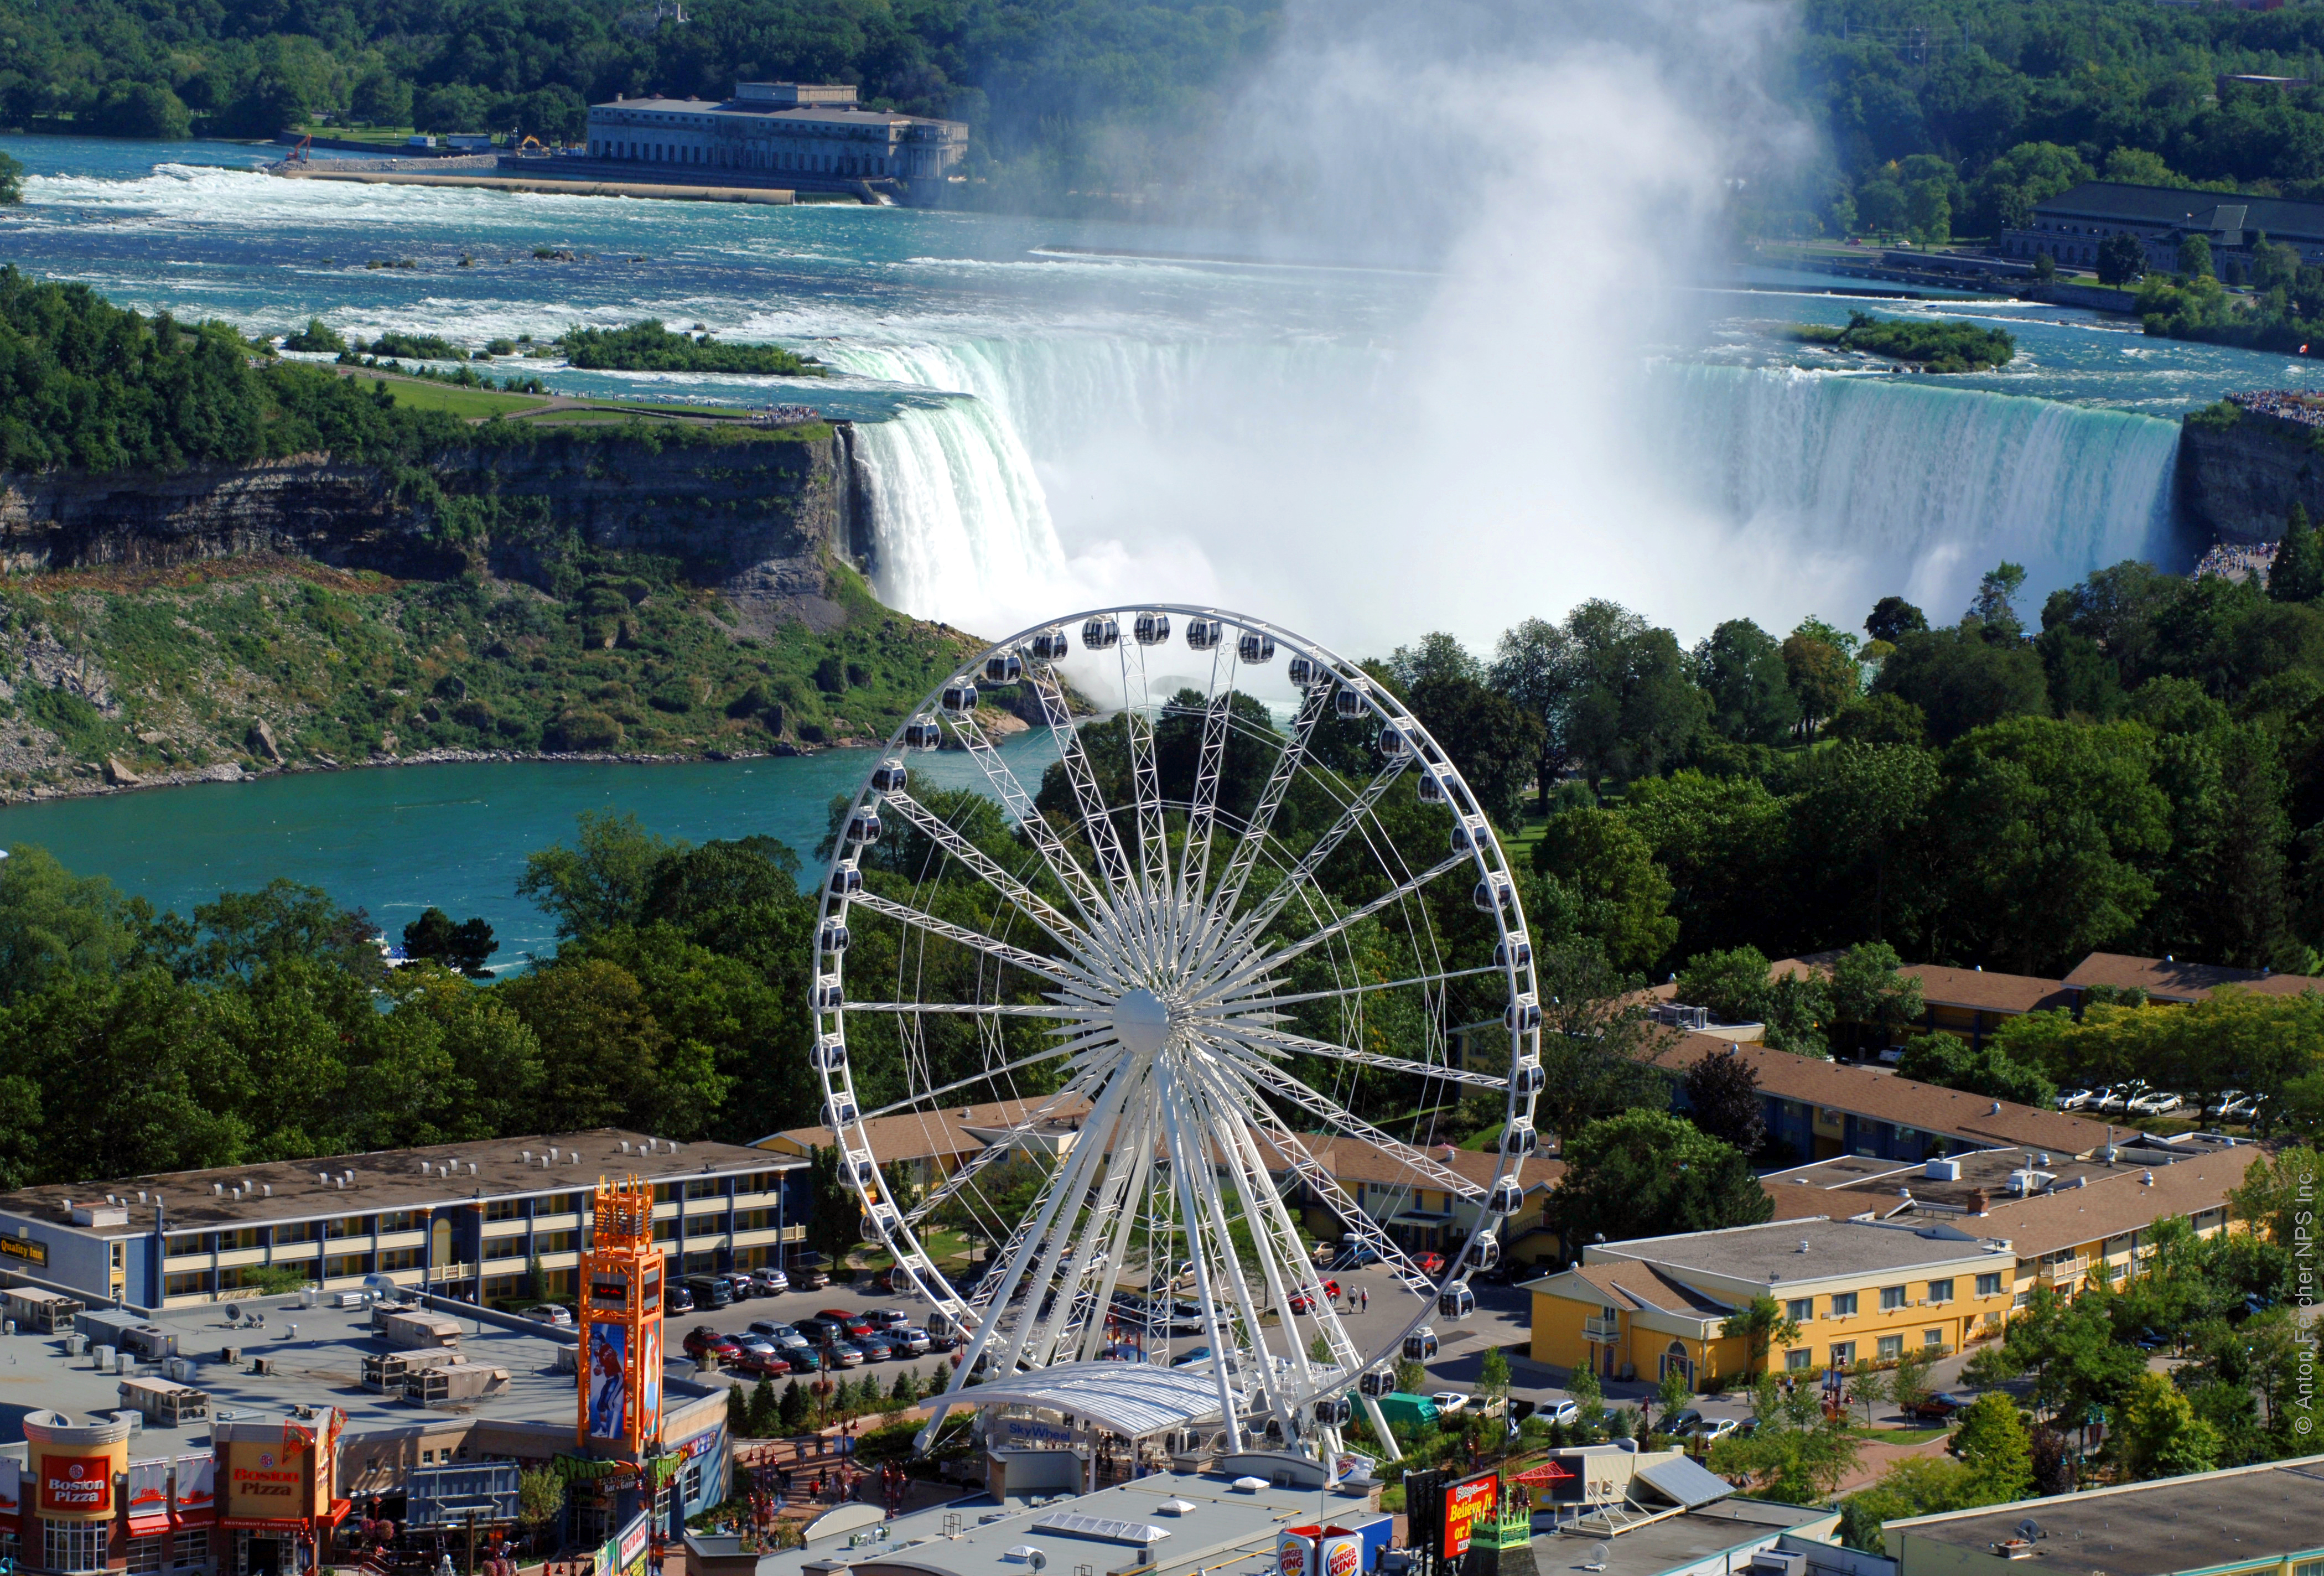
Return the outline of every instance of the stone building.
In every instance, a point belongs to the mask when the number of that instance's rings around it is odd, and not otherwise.
[[[2026,226],[2004,231],[1997,248],[2003,256],[2029,261],[2045,253],[2062,267],[2095,268],[2101,245],[2113,235],[2129,233],[2144,245],[2149,271],[2175,271],[2181,241],[2199,234],[2208,241],[2220,278],[2234,279],[2249,264],[2253,246],[2262,238],[2296,247],[2304,264],[2324,263],[2324,203],[2088,180],[2036,206]]]
[[[740,83],[727,101],[662,98],[621,99],[591,106],[588,118],[588,156],[622,165],[645,165],[697,180],[724,174],[800,180],[806,185],[874,180],[905,181],[916,201],[951,176],[967,151],[968,127],[963,123],[867,109],[856,104],[853,86],[781,83]]]

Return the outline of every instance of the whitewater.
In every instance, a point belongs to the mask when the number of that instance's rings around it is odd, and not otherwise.
[[[1249,606],[1368,650],[1442,626],[1481,645],[1509,622],[1605,594],[1696,635],[1738,613],[1782,627],[1811,613],[1852,626],[1877,596],[1895,591],[1950,617],[1995,561],[2026,563],[2035,594],[2126,556],[2183,562],[2172,502],[2178,414],[2229,389],[2285,382],[2281,358],[2145,339],[2083,313],[2006,304],[1883,303],[1882,310],[1970,316],[2016,333],[2022,354],[2007,369],[1964,379],[1863,374],[1790,346],[1784,324],[1843,321],[1849,304],[1729,267],[1715,287],[1669,281],[1646,344],[1544,346],[1536,325],[1473,312],[1462,256],[1371,268],[1279,254],[1241,263],[1249,237],[1207,229],[840,207],[744,207],[274,180],[254,172],[261,149],[25,137],[10,144],[32,172],[23,207],[0,210],[0,255],[32,272],[83,281],[122,303],[281,333],[317,316],[348,336],[429,331],[471,344],[657,318],[731,337],[775,339],[821,357],[836,375],[803,381],[547,371],[559,391],[713,401],[802,401],[858,424],[881,595],[912,613],[997,632],[1065,607],[1151,597]]]

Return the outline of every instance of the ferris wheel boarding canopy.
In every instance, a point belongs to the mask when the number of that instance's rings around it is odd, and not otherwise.
[[[1019,1404],[1083,1416],[1115,1433],[1132,1438],[1220,1421],[1219,1388],[1207,1371],[1110,1360],[1064,1364],[980,1383],[961,1398],[978,1408]]]

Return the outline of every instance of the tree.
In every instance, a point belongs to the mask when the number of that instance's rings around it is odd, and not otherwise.
[[[1599,940],[1615,968],[1639,969],[1662,957],[1676,941],[1680,926],[1666,912],[1672,885],[1654,862],[1645,839],[1622,816],[1598,808],[1579,806],[1551,816],[1533,855],[1535,871],[1555,889],[1539,895],[1543,928],[1549,915],[1562,915],[1570,931]]]
[[[1497,1345],[1489,1347],[1482,1360],[1475,1387],[1476,1396],[1489,1414],[1497,1411],[1492,1403],[1499,1402],[1505,1410],[1512,1382],[1512,1376],[1507,1355],[1503,1349]]]
[[[1426,672],[1409,690],[1412,710],[1456,766],[1480,806],[1503,827],[1515,827],[1520,822],[1522,793],[1542,754],[1541,723],[1523,708],[1466,673],[1439,669]]]
[[[1847,1546],[1877,1553],[1885,1549],[1882,1523],[1976,1507],[1979,1503],[1969,1470],[1961,1463],[1943,1457],[1909,1457],[1891,1462],[1874,1484],[1841,1499],[1840,1536]]]
[[[18,161],[5,152],[0,152],[0,206],[16,205],[22,202],[24,166]]]
[[[1486,676],[1485,668],[1453,634],[1442,631],[1426,633],[1416,646],[1399,646],[1391,652],[1388,665],[1397,684],[1407,693],[1422,683],[1432,679],[1449,678],[1482,682]]]
[[[2119,1417],[2107,1434],[2107,1451],[2133,1479],[2151,1479],[2211,1470],[2218,1467],[2220,1442],[2217,1429],[2195,1415],[2187,1396],[2165,1376],[2143,1371],[2131,1380],[2118,1408]]]
[[[1871,1426],[1877,1408],[1893,1398],[1889,1376],[1868,1359],[1859,1359],[1848,1371],[1849,1402],[1864,1406],[1866,1426]]]
[[[1687,1117],[1708,1135],[1728,1144],[1747,1157],[1756,1157],[1767,1138],[1757,1074],[1751,1064],[1732,1049],[1707,1054],[1690,1066],[1682,1084]]]
[[[915,1405],[920,1397],[919,1377],[917,1369],[905,1369],[898,1373],[890,1394],[890,1398],[905,1405]]]
[[[730,1437],[751,1437],[749,1398],[743,1387],[738,1384],[727,1387],[726,1422]]]
[[[1486,682],[1540,723],[1540,758],[1535,773],[1539,807],[1546,814],[1552,787],[1572,760],[1567,714],[1569,703],[1583,675],[1575,641],[1562,628],[1541,619],[1526,619],[1501,635]]]
[[[1721,1323],[1721,1334],[1728,1338],[1744,1338],[1747,1342],[1747,1374],[1763,1374],[1774,1349],[1787,1346],[1800,1338],[1800,1328],[1774,1297],[1761,1293]]]
[[[1786,650],[1751,620],[1739,619],[1724,622],[1693,649],[1690,661],[1695,680],[1708,698],[1708,725],[1736,742],[1773,745],[1783,742],[1800,718],[1800,705],[1786,674]]]
[[[2000,1503],[2025,1497],[2034,1485],[2031,1442],[2024,1423],[2013,1399],[2004,1391],[1990,1391],[1978,1397],[1960,1416],[1958,1427],[1947,1449],[1970,1469],[1974,1488],[1980,1503]]]
[[[1896,645],[1906,633],[1927,631],[1929,625],[1923,610],[1894,594],[1881,597],[1865,622],[1865,629],[1872,640]]]
[[[2005,561],[1983,576],[1967,616],[1976,620],[1989,635],[1997,631],[2014,637],[2022,632],[2022,625],[2015,608],[2015,601],[2027,577],[2024,566]]]
[[[379,67],[360,76],[350,93],[349,117],[361,124],[395,127],[410,124],[413,108],[413,91],[410,84]]]
[[[405,926],[402,935],[406,956],[438,962],[466,973],[481,970],[489,955],[498,949],[489,923],[478,917],[456,924],[442,910],[431,906],[417,919]]]
[[[1771,1218],[1774,1207],[1743,1155],[1682,1120],[1659,1111],[1633,1111],[1591,1123],[1565,1139],[1566,1173],[1545,1206],[1545,1219],[1571,1250],[1600,1235],[1614,1240],[1757,1223]]]
[[[2038,653],[2020,641],[1999,645],[1987,642],[1978,631],[1957,628],[1904,634],[1875,681],[1875,694],[1892,694],[1919,709],[1932,742],[1942,746],[1971,730],[2015,714],[2048,712],[2048,680]]]
[[[1949,1034],[1932,1033],[1911,1041],[1897,1066],[1897,1076],[1917,1082],[2044,1109],[2056,1095],[2056,1084],[2037,1068],[2015,1061],[1997,1045],[1988,1044],[1974,1049]]]
[[[753,1437],[773,1437],[781,1426],[779,1399],[770,1378],[761,1376],[751,1390],[747,1419],[749,1434]]]
[[[2098,277],[2102,285],[2118,289],[2135,285],[2144,273],[2146,259],[2144,246],[2136,236],[2126,231],[2119,231],[2106,239],[2099,246],[2097,263]]]
[[[862,1240],[862,1203],[853,1187],[841,1175],[841,1149],[836,1144],[809,1147],[812,1214],[806,1231],[809,1246],[835,1262],[841,1261]]]
[[[780,1425],[786,1434],[798,1434],[804,1428],[810,1412],[811,1401],[807,1390],[795,1378],[788,1381],[781,1393],[778,1405],[778,1414]]]
[[[2312,526],[2303,503],[2294,502],[2268,575],[2268,596],[2280,603],[2312,603],[2324,594],[2324,537]]]
[[[529,1533],[537,1535],[553,1525],[562,1512],[565,1496],[565,1480],[551,1468],[546,1465],[521,1470],[518,1485],[518,1525]]]
[[[1926,1009],[1918,974],[1903,973],[1896,952],[1886,943],[1876,942],[1853,945],[1831,966],[1830,985],[1832,1015],[1838,1022],[1858,1028],[1859,1042],[1895,1043],[1904,1029],[1921,1018]]]
[[[556,922],[558,938],[586,940],[613,926],[637,924],[663,857],[683,846],[646,833],[632,814],[586,811],[578,815],[577,847],[558,846],[530,853],[516,890],[545,909]]]
[[[1585,1366],[1572,1369],[1567,1378],[1564,1387],[1577,1405],[1577,1422],[1586,1430],[1593,1431],[1599,1426],[1604,1412],[1602,1386],[1594,1369]]]
[[[1754,1496],[1793,1504],[1809,1504],[1825,1500],[1854,1464],[1862,1447],[1840,1418],[1824,1418],[1815,1392],[1806,1386],[1784,1395],[1772,1374],[1761,1374],[1754,1386],[1754,1414],[1759,1425],[1749,1434],[1731,1434],[1713,1447],[1708,1461],[1711,1471],[1745,1479]]]
[[[1397,1364],[1395,1382],[1398,1392],[1407,1394],[1418,1394],[1425,1387],[1427,1378],[1425,1367],[1418,1361],[1408,1359],[1399,1359]]]
[[[1791,690],[1796,698],[1803,731],[1811,736],[1859,691],[1859,671],[1852,657],[1833,641],[1811,632],[1803,626],[1783,641],[1782,657]]]
[[[1693,1396],[1693,1388],[1683,1367],[1674,1364],[1665,1368],[1657,1387],[1656,1398],[1665,1423],[1688,1405]]]
[[[1597,789],[1607,779],[1627,781],[1658,772],[1692,745],[1702,726],[1707,702],[1687,675],[1685,659],[1671,631],[1653,628],[1637,615],[1609,603],[1592,600],[1570,613],[1565,628],[1576,649],[1582,677],[1567,706],[1567,743]]]
[[[1932,1392],[1930,1378],[1941,1349],[1923,1345],[1909,1349],[1901,1355],[1890,1374],[1889,1397],[1901,1410],[1909,1414],[1912,1408],[1927,1399]]]
[[[2179,244],[2176,262],[2178,273],[2187,280],[2213,276],[2215,272],[2209,239],[2200,234],[2183,236]]]
[[[585,955],[536,968],[496,990],[496,993],[555,1055],[548,1058],[537,1119],[545,1131],[570,1131],[622,1122],[690,1138],[705,1131],[723,1099],[726,1082],[715,1071],[709,1048],[695,1039],[676,1040],[657,1018],[636,976],[610,960]]]

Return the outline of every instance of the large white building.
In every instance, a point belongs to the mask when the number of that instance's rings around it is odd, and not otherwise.
[[[865,109],[856,104],[853,86],[741,82],[728,101],[657,98],[622,99],[591,106],[588,121],[589,155],[613,162],[771,176],[794,176],[834,181],[892,179],[911,182],[943,181],[965,155],[969,129],[964,123]]]

